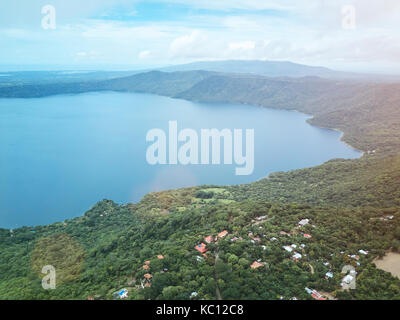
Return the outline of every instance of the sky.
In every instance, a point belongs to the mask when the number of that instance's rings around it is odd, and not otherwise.
[[[1,0],[0,5],[0,69],[83,69],[132,70],[209,60],[262,60],[287,61],[350,71],[400,74],[400,0],[394,0],[153,0]],[[49,20],[49,11],[42,12],[43,6],[50,6],[56,11]]]

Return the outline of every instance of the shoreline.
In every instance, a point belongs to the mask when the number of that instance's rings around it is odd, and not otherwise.
[[[366,153],[366,152],[353,146],[349,143],[345,141],[344,136],[345,138],[345,132],[337,128],[324,127],[313,123],[309,123],[309,124],[318,128],[324,129],[331,130],[338,132],[341,134],[340,141],[355,151],[356,151],[362,154],[361,159]],[[306,121],[308,122],[314,120],[315,118],[313,115],[311,118]]]

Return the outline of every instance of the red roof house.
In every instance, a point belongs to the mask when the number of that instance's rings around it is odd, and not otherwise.
[[[195,249],[201,253],[205,253],[207,250],[206,245],[203,243],[200,244],[195,246]]]
[[[224,238],[227,234],[228,236],[228,231],[225,230],[223,231],[220,233],[219,233],[217,237],[220,238]]]
[[[256,269],[263,266],[264,265],[260,263],[256,261],[254,262],[253,263],[250,267],[253,269]]]
[[[320,294],[316,292],[317,293],[314,293],[311,295],[314,299],[319,300],[323,301],[321,300],[327,300],[321,296],[323,295],[320,295]]]

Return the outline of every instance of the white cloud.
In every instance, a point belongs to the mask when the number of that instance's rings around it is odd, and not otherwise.
[[[235,42],[229,43],[229,49],[234,50],[245,50],[254,49],[256,45],[254,41],[245,41],[243,42]]]
[[[141,51],[138,56],[139,59],[145,59],[149,57],[151,52],[147,50],[143,50],[145,51]]]
[[[198,30],[194,30],[189,34],[181,36],[177,38],[172,41],[169,47],[169,57],[178,59],[182,58],[186,59],[197,58],[201,58],[209,54],[210,50],[213,50],[210,40],[205,34]]]

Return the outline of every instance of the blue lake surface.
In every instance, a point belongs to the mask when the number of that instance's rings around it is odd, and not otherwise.
[[[26,225],[40,225],[60,221],[81,215],[97,202],[107,198],[119,203],[136,202],[148,192],[205,184],[229,185],[253,182],[275,172],[314,166],[334,158],[358,158],[362,154],[340,141],[341,132],[314,127],[306,123],[308,116],[295,112],[267,109],[253,106],[230,104],[203,104],[153,95],[107,92],[57,96],[33,99],[0,99],[0,227],[14,228]],[[162,128],[168,134],[168,123],[171,119],[178,121],[178,130],[193,128],[200,133],[200,129],[255,129],[255,162],[253,175],[235,176],[236,165],[149,165],[146,160],[146,150],[152,144],[145,141],[147,132],[154,128]]]

